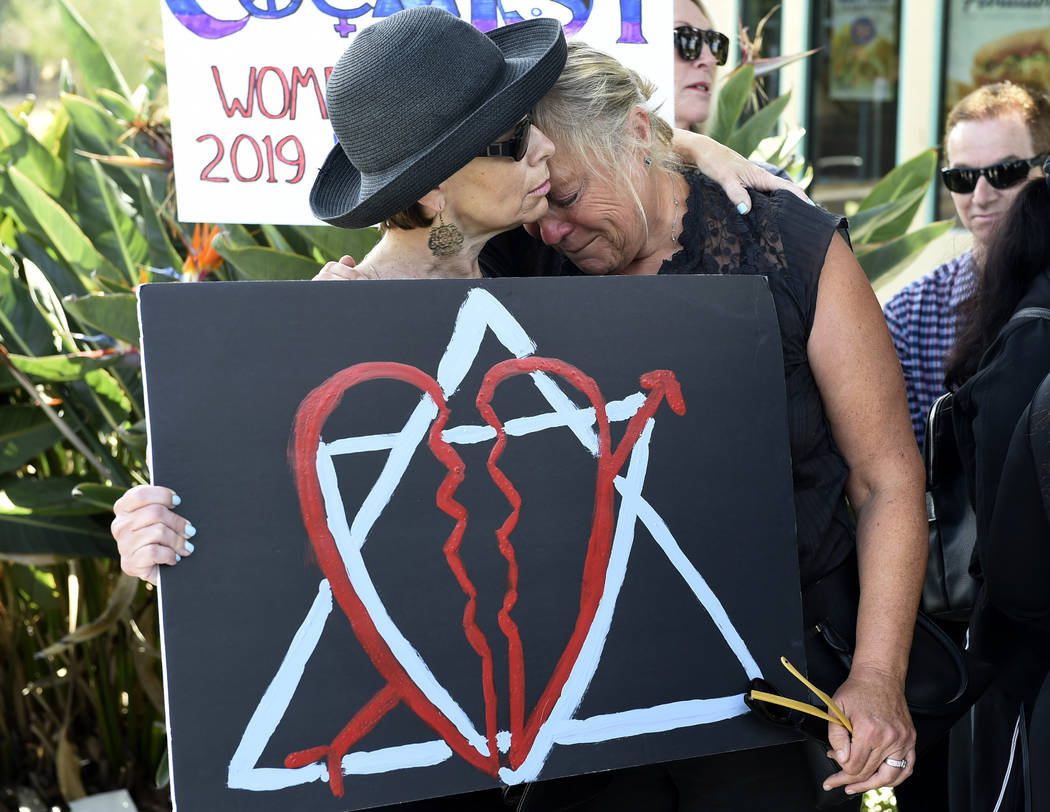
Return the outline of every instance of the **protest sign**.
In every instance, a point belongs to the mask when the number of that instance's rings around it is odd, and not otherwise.
[[[139,292],[152,468],[156,481],[175,488],[196,528],[195,553],[161,575],[161,606],[173,797],[183,809],[352,809],[783,742],[789,735],[747,714],[742,695],[759,674],[780,682],[782,654],[803,668],[802,631],[782,356],[776,314],[762,277],[660,277],[147,285]]]
[[[318,224],[308,208],[308,190],[334,142],[324,100],[325,80],[354,35],[376,21],[405,8],[431,4],[458,15],[484,31],[539,15],[562,21],[567,37],[578,37],[611,54],[656,82],[662,93],[656,100],[667,119],[673,121],[673,67],[670,35],[672,3],[642,4],[641,0],[585,0],[510,2],[491,0],[377,0],[373,3],[288,0],[163,0],[163,21],[179,219],[185,222],[216,222]],[[434,93],[440,94],[441,76],[434,76]]]

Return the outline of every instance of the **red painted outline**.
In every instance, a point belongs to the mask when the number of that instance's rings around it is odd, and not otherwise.
[[[478,769],[494,777],[498,774],[499,760],[495,742],[496,694],[492,674],[491,654],[483,635],[473,621],[474,586],[466,579],[468,602],[464,615],[464,629],[483,662],[483,674],[489,674],[488,682],[483,684],[487,720],[492,717],[489,756],[481,755],[411,679],[393,654],[372,620],[350,581],[336,544],[328,527],[323,497],[316,470],[316,459],[323,424],[338,405],[347,390],[365,380],[390,379],[406,382],[429,394],[440,412],[429,431],[428,444],[435,457],[447,467],[448,473],[438,490],[437,505],[458,521],[445,547],[446,555],[455,572],[458,561],[456,550],[467,520],[467,512],[451,497],[464,477],[464,465],[458,453],[440,437],[449,417],[449,412],[439,385],[432,377],[411,366],[393,362],[366,362],[340,371],[309,393],[300,405],[295,419],[290,460],[295,474],[305,528],[312,542],[322,569],[359,642],[390,688],[459,755]],[[329,760],[338,764],[343,754],[330,751]],[[337,786],[330,773],[330,784],[334,793]]]
[[[632,417],[616,450],[612,451],[606,403],[596,382],[576,367],[558,359],[534,357],[507,360],[492,367],[484,377],[476,402],[482,417],[496,430],[497,440],[490,454],[487,466],[491,477],[511,504],[511,513],[497,532],[501,552],[508,560],[508,584],[498,622],[508,641],[511,744],[508,755],[511,768],[517,769],[528,756],[541,726],[546,722],[575,664],[594,619],[604,588],[615,522],[614,482],[647,422],[665,398],[678,415],[684,414],[685,408],[678,383],[672,371],[658,370],[642,375],[641,385],[650,391],[643,406]],[[490,404],[496,387],[509,377],[533,372],[544,372],[557,374],[586,396],[594,409],[598,432],[598,461],[592,522],[581,586],[580,609],[571,635],[539,699],[525,720],[525,681],[523,648],[517,626],[510,618],[510,612],[517,600],[517,565],[509,535],[517,523],[522,501],[520,495],[496,463],[506,445],[505,429]]]
[[[495,689],[491,648],[476,622],[476,589],[466,572],[458,553],[468,519],[467,510],[452,497],[465,477],[465,463],[441,435],[451,416],[439,384],[432,377],[410,365],[393,362],[365,362],[340,371],[309,393],[297,410],[289,456],[294,471],[305,526],[324,573],[359,642],[387,684],[359,710],[329,745],[298,751],[285,757],[286,767],[302,766],[326,757],[331,791],[338,797],[343,796],[342,756],[402,700],[463,759],[491,777],[498,777],[500,758],[496,743],[498,728],[498,696]],[[487,462],[488,472],[511,506],[511,512],[496,532],[500,551],[508,563],[507,587],[497,621],[508,642],[511,745],[507,761],[516,770],[527,757],[543,724],[547,721],[583,646],[604,590],[614,528],[614,483],[646,424],[664,399],[677,415],[686,413],[680,387],[672,371],[658,370],[640,376],[641,387],[650,390],[642,407],[633,415],[617,448],[612,450],[606,403],[596,382],[574,366],[558,359],[533,357],[496,363],[486,374],[475,402],[482,416],[498,435]],[[489,756],[481,755],[409,677],[384,640],[351,583],[329,526],[315,464],[323,425],[349,389],[362,382],[384,378],[411,384],[430,396],[439,412],[429,431],[427,446],[448,471],[437,491],[436,505],[457,522],[443,547],[445,557],[467,599],[463,615],[464,634],[480,658]],[[522,504],[521,496],[496,463],[506,447],[506,432],[490,403],[498,385],[513,376],[535,372],[556,373],[588,398],[595,412],[599,443],[594,506],[580,592],[580,610],[571,635],[539,699],[526,718],[524,656],[519,631],[510,614],[517,600],[518,566],[510,535],[517,523]]]

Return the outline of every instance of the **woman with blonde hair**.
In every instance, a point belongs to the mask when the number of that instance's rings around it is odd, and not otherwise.
[[[878,303],[864,274],[839,231],[841,219],[788,194],[753,195],[753,212],[742,217],[711,180],[681,165],[670,145],[670,128],[655,115],[648,101],[655,88],[608,56],[579,43],[570,43],[566,71],[536,109],[536,121],[555,140],[548,211],[525,229],[544,243],[516,273],[655,274],[759,274],[768,280],[779,321],[783,349],[804,617],[811,624],[828,607],[817,605],[815,585],[859,578],[859,593],[845,615],[855,618],[855,645],[850,673],[841,685],[825,685],[853,723],[852,737],[840,726],[828,724],[833,757],[822,790],[845,787],[847,795],[902,782],[915,762],[915,731],[902,693],[926,553],[923,467],[910,430],[902,376]],[[814,780],[800,745],[741,752],[575,780],[584,797],[562,802],[573,791],[572,779],[560,787],[537,785],[528,809],[802,810],[815,808]],[[516,230],[492,239],[482,255],[525,256],[526,247]]]
[[[700,0],[675,0],[674,7],[675,86],[675,125],[681,129],[688,129],[693,126],[705,123],[711,114],[711,102],[718,67],[726,64],[729,48],[729,37],[714,29],[710,15]]]

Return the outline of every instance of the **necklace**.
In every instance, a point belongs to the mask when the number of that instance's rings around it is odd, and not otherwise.
[[[676,228],[679,215],[679,199],[677,193],[677,187],[673,175],[671,178],[673,195],[674,197],[675,211],[671,231],[671,240],[673,249],[677,250],[678,246],[678,242],[676,234]]]

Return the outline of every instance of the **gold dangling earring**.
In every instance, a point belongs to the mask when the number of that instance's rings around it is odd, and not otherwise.
[[[428,246],[433,255],[441,257],[459,254],[465,237],[455,224],[446,224],[443,218],[443,213],[439,212],[440,225],[431,228],[428,240]]]

